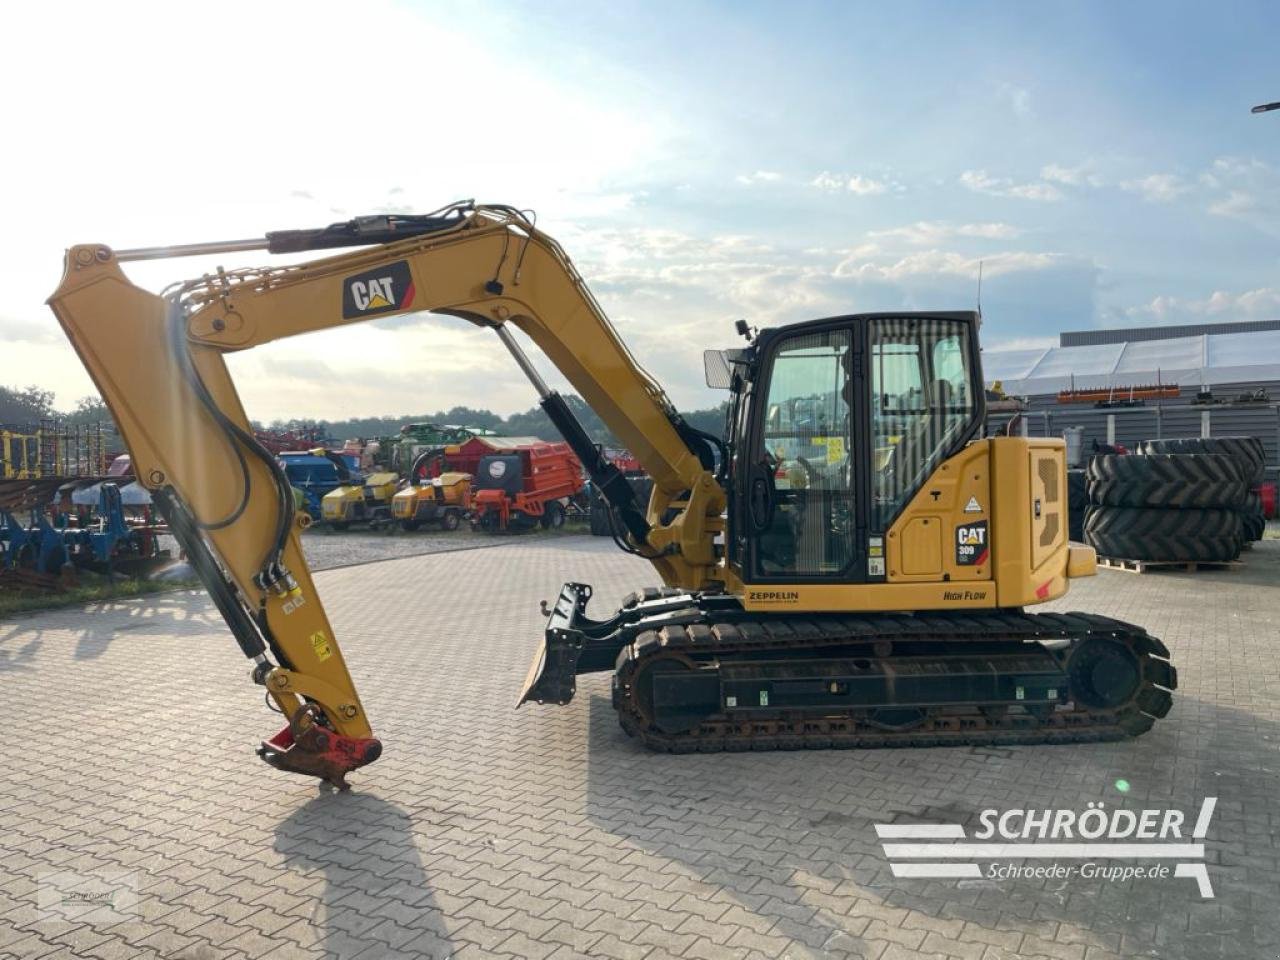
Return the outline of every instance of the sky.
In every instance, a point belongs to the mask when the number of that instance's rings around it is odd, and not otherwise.
[[[7,6],[0,84],[6,133],[0,247],[0,383],[51,388],[64,409],[94,390],[43,300],[57,287],[66,246],[97,241],[117,248],[244,238],[382,211],[426,212],[463,197],[536,209],[539,225],[563,244],[633,352],[685,410],[708,406],[722,398],[702,385],[702,349],[735,345],[734,320],[760,327],[861,311],[973,308],[981,262],[985,350],[1054,344],[1061,329],[1280,317],[1280,113],[1250,115],[1251,105],[1280,99],[1280,67],[1270,4],[760,3],[366,2],[358,4],[27,4]],[[464,404],[505,414],[533,406],[536,395],[491,332],[423,313],[410,323],[363,324],[282,341],[228,358],[250,416],[262,420],[422,413]],[[215,268],[260,265],[270,256],[252,253],[126,265],[132,282],[154,290]]]

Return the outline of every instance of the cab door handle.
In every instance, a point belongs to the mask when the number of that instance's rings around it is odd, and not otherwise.
[[[753,469],[749,487],[748,508],[753,532],[760,533],[772,525],[776,501],[774,490],[772,470],[767,463],[758,465]]]

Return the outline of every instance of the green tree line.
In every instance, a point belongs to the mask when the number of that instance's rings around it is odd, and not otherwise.
[[[356,437],[367,439],[397,435],[402,424],[424,422],[486,428],[507,436],[532,436],[550,440],[559,439],[559,433],[539,406],[504,417],[487,409],[455,406],[447,410],[411,415],[354,418],[332,421],[309,419],[274,420],[264,427],[271,430],[317,429],[327,436],[339,440]],[[68,424],[111,422],[109,412],[99,397],[85,397],[70,411],[55,408],[53,392],[32,385],[24,388],[0,386],[0,424],[20,428],[34,427],[44,420],[56,419]],[[595,442],[613,446],[620,445],[603,422],[579,396],[569,395],[565,400]],[[727,407],[726,402],[711,408],[686,412],[683,417],[694,427],[717,436],[723,436]],[[255,428],[263,428],[265,424],[254,422]]]
[[[66,424],[108,422],[111,418],[105,404],[97,397],[84,397],[69,411],[58,410],[54,405],[54,393],[32,385],[24,388],[0,386],[0,424],[23,430],[36,427],[44,420],[58,420]]]
[[[397,435],[402,425],[409,423],[429,423],[457,425],[490,429],[504,436],[530,436],[550,440],[560,439],[560,434],[542,409],[536,407],[504,417],[487,409],[456,406],[449,409],[421,415],[369,417],[332,421],[309,419],[275,420],[266,425],[266,429],[275,431],[318,430],[337,441],[352,438],[370,439]],[[611,446],[620,445],[597,414],[577,395],[567,395],[566,402],[595,442]],[[724,402],[715,407],[683,413],[684,418],[691,426],[716,436],[723,436],[728,403]]]

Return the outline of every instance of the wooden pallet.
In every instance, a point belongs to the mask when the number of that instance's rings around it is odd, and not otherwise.
[[[1135,560],[1097,556],[1097,565],[1104,568],[1136,573],[1140,574],[1158,570],[1168,570],[1194,572],[1201,570],[1221,570],[1241,567],[1245,564],[1238,560],[1228,561],[1183,561],[1179,560],[1165,561]]]

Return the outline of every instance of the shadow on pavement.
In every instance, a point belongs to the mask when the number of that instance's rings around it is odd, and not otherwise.
[[[304,875],[322,870],[325,884],[312,919],[317,945],[329,958],[350,958],[364,951],[366,957],[377,956],[380,947],[444,960],[454,952],[441,911],[436,907],[414,838],[412,817],[397,805],[366,793],[338,793],[321,786],[319,794],[296,810],[276,827],[274,847],[284,857],[288,867]]]
[[[225,624],[204,595],[162,594],[94,603],[84,608],[79,607],[33,614],[31,618],[0,630],[0,671],[31,668],[47,634],[61,636],[72,635],[76,642],[73,657],[82,660],[96,659],[104,654],[112,642],[122,635],[174,637],[195,636],[226,632]],[[64,617],[68,613],[76,615],[73,622]]]
[[[801,941],[818,956],[875,955],[882,946],[864,941],[868,916],[902,908],[995,931],[1024,932],[1127,956],[1143,955],[1175,960],[1260,956],[1280,941],[1273,875],[1280,847],[1271,819],[1280,785],[1280,724],[1180,694],[1170,716],[1144,737],[1116,744],[999,748],[974,747],[671,756],[649,753],[621,732],[608,698],[592,697],[586,812],[592,823],[667,863],[652,867],[713,886],[769,927],[768,936]],[[1206,841],[1206,860],[1217,899],[1201,899],[1194,880],[934,880],[894,878],[875,834],[875,822],[961,822],[972,839],[982,810],[1066,808],[1083,813],[1089,801],[1104,800],[1108,808],[1177,808],[1187,812],[1188,834],[1205,795],[1220,798]],[[1127,781],[1127,795],[1116,791],[1119,780]]]

